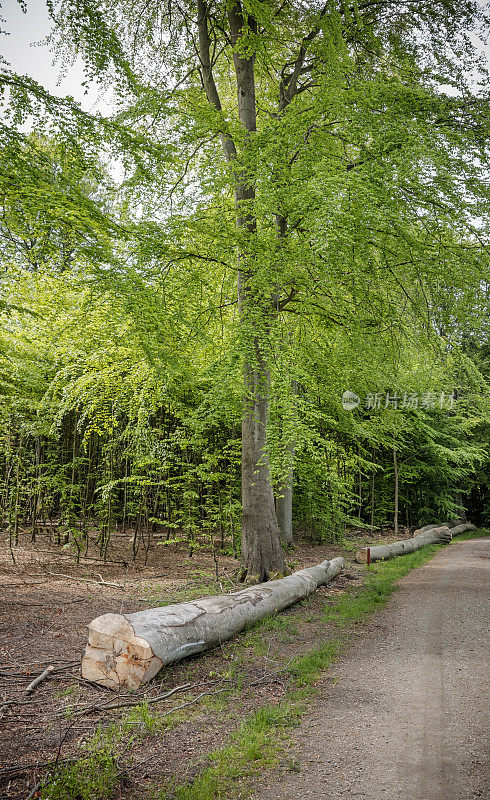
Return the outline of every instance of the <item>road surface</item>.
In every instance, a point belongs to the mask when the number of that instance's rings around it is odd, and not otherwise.
[[[488,632],[490,540],[479,539],[454,543],[436,554],[433,559],[401,579],[399,590],[383,611],[373,616],[371,633],[361,637],[329,675],[335,680],[323,683],[317,701],[293,736],[293,744],[280,768],[263,777],[263,785],[256,785],[251,797],[255,800],[452,800],[471,800],[490,797],[485,781],[488,721]]]

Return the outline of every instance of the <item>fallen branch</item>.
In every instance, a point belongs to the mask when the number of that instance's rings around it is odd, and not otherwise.
[[[42,682],[47,679],[54,669],[54,665],[50,665],[39,675],[27,686],[25,690],[25,694],[29,694]]]
[[[225,641],[264,617],[283,609],[314,592],[318,586],[332,580],[344,568],[344,558],[337,558],[303,570],[284,578],[243,589],[237,592],[199,600],[150,609],[132,614],[107,614],[93,620],[89,626],[88,644],[82,660],[82,678],[113,688],[122,687],[137,688],[140,684],[151,680],[163,666],[208,649]]]
[[[129,567],[128,562],[121,560],[116,560],[109,558],[105,559],[96,557],[80,555],[74,552],[66,553],[61,552],[54,547],[51,549],[47,549],[35,548],[33,552],[47,554],[57,557],[70,559],[75,562],[78,560],[90,561],[107,565],[112,565],[114,564]]]
[[[52,759],[48,761],[41,761],[28,764],[11,766],[0,770],[0,784],[10,780],[14,777],[24,774],[33,770],[42,769],[53,766],[56,760]],[[62,760],[60,763],[67,764],[76,761],[76,757],[72,756]]]
[[[10,700],[5,702],[1,705],[0,706],[0,720],[4,715],[4,714],[10,707],[10,706],[14,704],[14,701]]]
[[[20,605],[29,607],[33,607],[56,608],[65,605],[73,604],[81,602],[86,602],[88,598],[78,598],[80,599],[58,601],[51,603],[37,603],[13,600],[8,600],[9,605]]]
[[[34,785],[29,794],[26,798],[26,800],[32,800],[36,795],[41,788],[43,783],[41,780]]]
[[[49,576],[50,575],[56,576],[68,579],[74,581],[80,581],[94,583],[99,585],[108,586],[114,588],[125,589],[125,587],[121,585],[105,581],[100,575],[100,581],[93,579],[83,578],[83,577],[64,574],[59,573],[49,572]]]
[[[170,697],[176,693],[182,691],[192,688],[190,682],[176,687],[163,694],[148,698],[144,697],[139,697],[125,701],[117,701],[109,700],[105,703],[90,703],[78,708],[74,712],[74,716],[79,717],[84,716],[89,713],[124,708],[134,707],[143,703],[151,704],[162,701]]]

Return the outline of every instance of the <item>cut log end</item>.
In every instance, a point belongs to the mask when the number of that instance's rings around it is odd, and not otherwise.
[[[162,666],[162,661],[154,654],[150,645],[146,640],[136,635],[132,626],[123,615],[107,614],[93,620],[88,627],[88,643],[82,661],[82,677],[87,680],[111,688],[118,689],[122,687],[133,689],[154,677]]]

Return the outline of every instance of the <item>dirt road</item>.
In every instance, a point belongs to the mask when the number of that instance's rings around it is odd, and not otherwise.
[[[334,681],[325,682],[313,711],[298,729],[286,763],[254,791],[254,800],[333,800],[349,798],[376,800],[467,800],[488,797],[485,787],[486,724],[488,720],[487,617],[490,595],[489,570],[490,540],[469,540],[441,550],[430,562],[401,579],[399,591],[384,610],[373,618],[373,632],[358,643],[330,674]]]

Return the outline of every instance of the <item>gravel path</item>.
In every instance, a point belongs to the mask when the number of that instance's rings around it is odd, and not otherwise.
[[[430,562],[401,579],[400,589],[384,610],[375,616],[370,634],[363,636],[330,674],[335,682],[324,683],[315,707],[294,735],[292,751],[288,752],[289,768],[285,765],[264,777],[264,785],[255,787],[254,800],[331,800],[356,798],[374,800],[467,800],[489,796],[485,789],[485,767],[487,708],[487,616],[490,586],[488,580],[490,540],[479,539],[456,543],[438,552]]]

